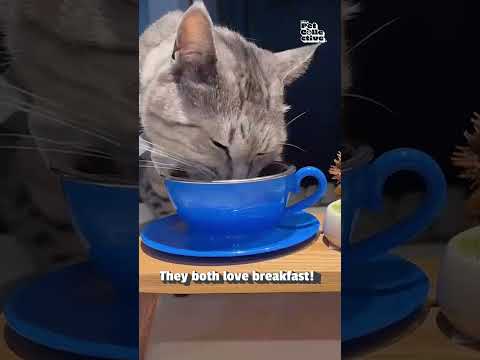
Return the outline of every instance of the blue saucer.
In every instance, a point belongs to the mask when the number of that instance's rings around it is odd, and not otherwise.
[[[342,341],[344,345],[350,342],[359,341],[367,336],[396,324],[412,315],[422,308],[428,296],[429,282],[425,274],[415,265],[395,255],[386,255],[377,259],[356,267],[351,276],[349,283],[354,285],[345,290],[342,282]]]
[[[97,273],[89,263],[67,267],[69,268],[48,274],[15,292],[5,305],[4,314],[9,327],[17,333],[35,343],[54,349],[96,358],[121,359],[138,359],[138,296],[133,296],[127,301],[123,296],[121,302],[119,296],[106,281],[99,280]]]
[[[310,239],[317,234],[320,224],[314,216],[305,212],[301,212],[294,215],[287,217],[275,228],[264,232],[245,235],[225,235],[201,234],[195,233],[176,215],[169,216],[164,218],[155,220],[145,225],[141,231],[141,240],[147,247],[172,255],[207,258],[224,258],[264,254],[286,249],[300,244]]]

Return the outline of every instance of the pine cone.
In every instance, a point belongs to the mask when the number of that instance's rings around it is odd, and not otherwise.
[[[332,175],[333,179],[336,181],[337,185],[335,191],[338,196],[341,196],[341,151],[337,152],[337,157],[334,161],[329,170],[330,175]]]
[[[472,132],[465,131],[464,135],[467,141],[467,145],[463,146],[457,146],[451,158],[453,165],[461,169],[459,177],[467,180],[471,182],[471,187],[472,193],[467,203],[467,210],[473,218],[480,220],[480,114],[476,113],[475,112],[471,120],[474,128]]]

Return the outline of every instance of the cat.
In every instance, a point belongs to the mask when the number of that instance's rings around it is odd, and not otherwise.
[[[119,182],[137,182],[138,91],[139,83],[137,67],[150,47],[155,47],[157,40],[152,32],[152,40],[138,42],[138,0],[94,0],[86,2],[67,0],[52,0],[47,3],[33,0],[0,0],[0,38],[9,57],[1,58],[8,61],[7,88],[0,88],[2,103],[1,135],[20,135],[25,137],[2,137],[1,145],[29,147],[29,151],[0,150],[0,161],[4,167],[8,167],[8,177],[1,176],[0,217],[0,232],[13,235],[26,257],[35,263],[36,271],[46,271],[54,264],[61,264],[83,258],[87,252],[86,246],[74,233],[59,179],[50,170],[54,168],[64,173],[97,179],[111,178]],[[61,156],[61,152],[50,150],[71,150],[72,144],[86,152],[87,156]],[[182,15],[180,11],[169,15],[170,26],[161,27],[170,34]],[[56,141],[73,143],[68,145],[38,141],[39,136]],[[4,113],[6,100],[10,102],[10,115]],[[146,181],[159,189],[161,183]],[[344,69],[344,79],[349,79],[349,72]],[[169,57],[173,51],[173,46],[166,51]],[[344,16],[351,11],[345,6]],[[3,255],[8,256],[8,251],[0,251]],[[118,138],[116,143],[106,141]],[[94,156],[107,154],[107,158]],[[123,146],[117,146],[120,138]],[[141,186],[143,192],[149,186]],[[139,56],[137,46],[141,47]]]
[[[33,266],[28,272],[48,271],[51,267],[81,260],[88,255],[88,247],[74,232],[59,178],[53,171],[90,180],[138,184],[138,157],[137,153],[138,123],[138,0],[93,0],[89,1],[59,0],[40,1],[34,0],[0,0],[0,29],[2,45],[0,55],[8,54],[1,60],[8,62],[0,88],[1,113],[0,126],[0,161],[7,176],[0,176],[0,232],[16,239],[16,245]],[[10,256],[1,246],[0,256]]]
[[[29,112],[29,129],[48,167],[67,174],[85,177],[110,177],[122,182],[137,182],[136,149],[138,129],[138,110],[135,99],[138,93],[138,79],[136,75],[138,34],[137,0],[122,0],[115,2],[108,0],[97,0],[80,3],[72,0],[50,0],[47,6],[44,2],[32,0],[0,0],[0,6],[3,10],[0,20],[5,33],[4,41],[8,52],[12,57],[10,71],[15,77],[14,87],[19,88],[19,96],[15,103]]]
[[[283,147],[287,140],[285,113],[289,108],[284,102],[285,88],[305,73],[319,45],[309,45],[276,53],[260,48],[237,33],[224,27],[214,26],[206,8],[202,1],[195,1],[184,13],[177,11],[168,13],[147,28],[139,41],[140,92],[139,97],[141,125],[148,148],[146,161],[142,161],[140,192],[142,200],[150,206],[157,217],[168,214],[174,211],[163,186],[163,177],[176,172],[195,179],[206,180],[239,179],[256,177],[264,168],[273,162],[282,160]]]

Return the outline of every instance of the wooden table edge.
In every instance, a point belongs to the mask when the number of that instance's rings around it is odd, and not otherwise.
[[[142,272],[142,259],[153,259],[144,249],[139,236],[139,292],[147,294],[169,295],[178,294],[245,294],[250,293],[254,294],[269,293],[337,293],[341,292],[341,254],[338,250],[330,249],[323,241],[323,234],[319,233],[316,238],[306,245],[307,250],[313,246],[319,247],[313,251],[327,251],[331,253],[329,261],[339,262],[334,271],[327,271],[308,264],[291,265],[284,269],[279,268],[273,271],[272,266],[268,265],[268,270],[263,266],[256,266],[259,262],[248,264],[212,265],[179,264],[182,272],[195,270],[199,272],[216,271],[246,272],[253,271],[265,272],[292,271],[298,272],[313,271],[321,274],[322,280],[320,284],[232,284],[205,285],[196,283],[187,286],[180,284],[158,284],[160,273],[155,271]],[[323,222],[323,214],[320,208],[313,208],[308,211],[316,216],[322,224]],[[293,252],[275,259],[289,258],[298,252]],[[242,286],[249,286],[249,289],[242,289]],[[301,248],[296,251],[305,251],[305,248]],[[272,259],[269,259],[260,263],[268,262]],[[326,267],[330,267],[327,262]],[[244,268],[250,266],[248,270]],[[160,286],[163,290],[158,290]],[[158,260],[166,262],[166,260]]]

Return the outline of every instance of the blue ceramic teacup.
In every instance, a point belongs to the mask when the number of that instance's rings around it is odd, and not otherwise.
[[[300,212],[320,200],[326,191],[327,183],[325,176],[319,169],[312,167],[305,167],[297,171],[294,167],[279,163],[271,168],[273,174],[251,179],[217,181],[205,182],[173,177],[169,177],[165,182],[170,198],[175,206],[178,214],[193,230],[215,234],[247,233],[271,229],[276,225],[286,216]],[[307,177],[314,177],[318,182],[318,186],[314,193],[293,205],[287,206],[289,194],[299,192],[301,181]]]
[[[341,232],[342,252],[342,276],[348,275],[351,266],[377,257],[385,254],[391,249],[407,241],[426,228],[443,207],[446,197],[446,183],[441,169],[433,159],[424,153],[413,149],[405,148],[396,149],[385,153],[372,162],[373,153],[369,147],[363,147],[357,151],[357,156],[342,164],[342,228]],[[383,190],[386,180],[399,171],[410,171],[419,175],[425,183],[426,191],[425,197],[421,205],[409,216],[400,222],[368,238],[352,243],[351,239],[356,217],[361,209],[380,210],[383,199]]]
[[[138,186],[104,184],[63,177],[63,188],[70,207],[74,226],[78,234],[83,237],[90,247],[90,259],[96,267],[111,281],[115,288],[128,294],[137,294],[138,290]]]

